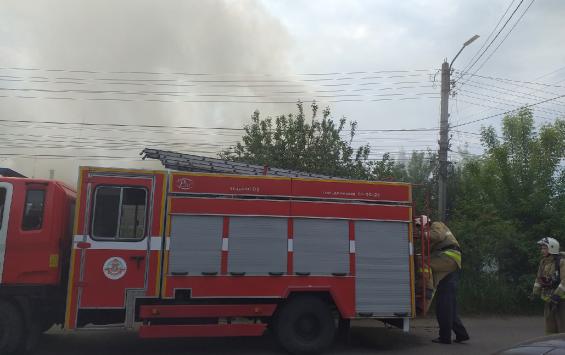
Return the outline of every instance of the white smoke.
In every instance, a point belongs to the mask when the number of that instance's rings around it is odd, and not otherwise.
[[[290,110],[292,105],[264,105],[235,103],[183,102],[216,99],[212,97],[199,97],[194,94],[214,94],[261,95],[264,87],[224,87],[203,83],[196,87],[183,86],[187,81],[198,79],[219,80],[260,79],[262,73],[272,73],[283,79],[291,70],[287,56],[290,45],[290,39],[283,26],[265,10],[258,1],[184,0],[159,2],[144,0],[78,2],[70,0],[24,2],[15,0],[2,2],[0,17],[0,75],[0,119],[9,120],[53,121],[92,123],[118,123],[148,125],[223,127],[240,128],[256,108],[274,114]],[[55,170],[55,177],[74,184],[78,165],[89,165],[157,167],[155,163],[142,163],[133,158],[120,160],[99,158],[75,159],[21,158],[9,154],[46,155],[133,156],[146,146],[159,147],[159,142],[174,142],[180,150],[210,155],[233,143],[238,138],[234,133],[215,135],[210,131],[197,131],[189,135],[186,130],[158,130],[135,128],[101,130],[80,126],[31,125],[27,123],[15,124],[0,122],[0,166],[8,166],[29,176],[48,177],[51,169]],[[145,80],[141,86],[114,84],[122,80]],[[171,93],[166,95],[123,93],[141,91]],[[93,90],[116,90],[122,93],[92,93]],[[92,98],[126,99],[131,101],[101,101]],[[85,90],[81,92],[36,91],[41,90]],[[207,76],[187,76],[186,73],[212,74]],[[229,97],[229,100],[259,100]],[[168,85],[155,85],[149,80],[163,80],[154,82]],[[65,144],[67,149],[55,148]]]

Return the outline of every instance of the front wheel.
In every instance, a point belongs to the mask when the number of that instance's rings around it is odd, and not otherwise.
[[[0,354],[14,354],[23,340],[24,334],[24,322],[20,311],[15,306],[8,302],[0,300]]]
[[[293,354],[309,354],[318,353],[329,347],[333,342],[336,330],[335,321],[328,304],[319,298],[314,296],[299,296],[290,300],[278,313],[274,322],[274,328],[275,334],[280,344],[288,351]]]

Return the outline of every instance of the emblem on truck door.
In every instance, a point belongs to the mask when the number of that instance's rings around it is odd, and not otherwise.
[[[127,271],[127,265],[124,259],[120,257],[111,257],[104,263],[103,268],[104,275],[109,279],[113,280],[117,280],[123,277]]]
[[[177,187],[181,190],[188,190],[192,189],[193,185],[193,181],[191,179],[185,178],[179,178],[177,181]]]

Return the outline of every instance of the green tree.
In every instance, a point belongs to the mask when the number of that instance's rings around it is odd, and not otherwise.
[[[412,193],[415,209],[414,213],[419,214],[428,214],[435,217],[432,207],[436,203],[437,177],[437,155],[431,151],[426,152],[412,152],[406,162],[397,160],[391,157],[389,153],[385,153],[380,160],[372,164],[372,175],[377,180],[391,180],[411,183],[413,188]]]
[[[416,209],[415,213],[420,214],[431,214],[433,218],[432,207],[436,200],[434,191],[437,191],[437,155],[431,151],[426,152],[412,152],[406,162],[396,160],[391,157],[389,153],[385,153],[380,160],[372,164],[372,174],[375,180],[391,180],[411,183],[413,186],[413,198]]]
[[[361,179],[370,179],[369,156],[370,150],[368,144],[356,148],[352,147],[352,141],[355,136],[357,124],[353,122],[347,123],[345,117],[336,122],[331,119],[329,107],[322,111],[322,117],[318,118],[319,107],[315,102],[311,106],[311,116],[307,119],[303,105],[300,101],[297,105],[298,113],[278,116],[274,119],[270,117],[262,118],[257,110],[251,117],[251,123],[244,127],[245,132],[241,142],[219,154],[221,158],[249,163],[342,177]]]
[[[467,302],[475,304],[476,308],[484,310],[493,305],[515,310],[526,307],[525,297],[530,290],[539,257],[535,241],[544,236],[560,236],[565,232],[562,216],[565,212],[565,190],[563,169],[560,162],[565,152],[565,122],[560,120],[543,126],[536,132],[532,111],[525,109],[504,118],[500,137],[493,127],[483,128],[482,139],[486,154],[477,159],[469,159],[463,162],[453,175],[452,188],[455,194],[451,202],[452,214],[450,225],[462,244],[465,256],[464,265]],[[503,305],[499,301],[506,293],[511,301]]]

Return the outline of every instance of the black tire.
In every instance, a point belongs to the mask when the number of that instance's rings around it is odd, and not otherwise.
[[[22,338],[18,347],[18,354],[29,354],[33,352],[37,346],[39,340],[42,333],[42,325],[40,320],[36,317],[32,317],[30,320],[30,324],[27,324],[27,328]]]
[[[0,300],[0,354],[13,354],[16,352],[24,337],[24,321],[20,311],[15,306],[8,302]]]
[[[341,318],[339,319],[336,337],[340,342],[348,343],[349,341],[350,324],[350,320]]]
[[[312,296],[297,296],[284,305],[275,318],[274,323],[274,330],[276,338],[284,349],[293,354],[312,354],[319,353],[328,348],[332,343],[334,339],[336,331],[336,327],[334,318],[328,304],[318,297]]]

